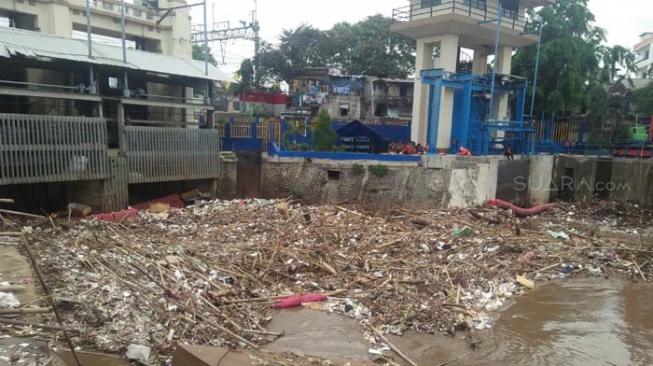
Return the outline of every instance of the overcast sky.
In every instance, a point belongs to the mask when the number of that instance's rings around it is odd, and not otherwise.
[[[258,0],[259,19],[262,38],[268,42],[277,43],[280,32],[284,29],[294,28],[303,23],[307,23],[322,29],[327,29],[337,22],[355,22],[375,13],[391,16],[393,8],[404,6],[409,3],[405,0]],[[653,31],[653,0],[590,0],[589,5],[597,20],[597,24],[607,30],[608,44],[619,44],[631,48],[638,40],[638,35],[646,31]],[[254,0],[229,1],[225,0],[209,0],[208,14],[209,24],[213,18],[216,22],[229,21],[237,24],[239,20],[251,20],[250,12],[254,7]],[[219,66],[226,72],[233,72],[237,70],[242,60],[253,55],[253,43],[244,41],[231,41],[226,45],[225,56],[226,65]],[[202,23],[202,7],[197,7],[192,10],[193,23]],[[211,45],[217,58],[221,58],[220,45],[216,43]]]

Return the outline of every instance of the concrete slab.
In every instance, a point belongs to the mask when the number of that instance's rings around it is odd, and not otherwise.
[[[76,352],[79,359],[83,366],[127,366],[131,365],[127,359],[117,356],[91,352]],[[76,364],[70,350],[59,350],[56,354],[56,358],[53,363],[53,366],[75,366]]]
[[[303,355],[309,355],[327,358],[335,361],[352,360],[368,360],[368,344],[364,338],[360,326],[355,320],[338,315],[315,310],[303,309],[283,310],[273,316],[273,321],[266,327],[271,332],[285,332],[285,335],[274,342],[266,346],[265,349],[274,352],[291,352]]]
[[[8,282],[19,285],[24,286],[26,290],[15,293],[21,305],[32,302],[37,299],[37,295],[31,267],[28,261],[24,256],[20,254],[16,246],[8,246],[0,245],[0,282]],[[49,356],[47,342],[39,341],[29,338],[20,338],[11,336],[8,330],[4,330],[0,326],[0,366],[8,366],[18,364],[36,364],[37,361],[44,362]],[[32,317],[26,317],[21,319],[29,321],[38,320],[38,318]],[[12,359],[17,361],[12,363]]]
[[[185,345],[179,345],[175,351],[172,363],[172,366],[216,366],[220,365],[241,366],[258,365],[258,360],[249,357],[246,353],[240,351],[235,351],[223,348],[205,346]]]

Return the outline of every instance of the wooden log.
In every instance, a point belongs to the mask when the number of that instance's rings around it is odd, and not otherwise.
[[[61,327],[61,326],[43,324],[41,323],[30,322],[18,320],[4,318],[0,316],[0,324],[14,325],[21,326],[29,326],[45,330],[56,331],[62,331],[75,332],[80,333],[80,331],[75,329]]]
[[[25,286],[17,285],[9,285],[1,286],[0,284],[0,292],[21,292],[25,291]]]
[[[41,215],[36,215],[28,213],[3,209],[0,209],[0,213],[2,213],[10,215],[19,216],[36,219],[44,219],[45,217]]]
[[[0,315],[29,314],[44,314],[52,312],[52,308],[42,308],[39,307],[35,308],[31,308],[9,309],[0,309]]]
[[[412,366],[419,366],[407,356],[396,346],[391,342],[389,340],[384,334],[370,324],[370,327],[374,332],[380,338],[398,355],[403,359],[409,364]]]

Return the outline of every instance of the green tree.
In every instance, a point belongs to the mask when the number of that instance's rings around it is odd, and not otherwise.
[[[309,25],[302,25],[292,30],[284,30],[280,38],[280,44],[276,48],[264,42],[258,55],[257,63],[262,82],[269,83],[284,81],[288,83],[304,74],[307,67],[329,66],[339,69],[343,74],[405,77],[414,71],[415,55],[415,41],[407,37],[390,32],[391,19],[376,15],[354,24],[344,22],[336,24],[330,30],[321,31]]]
[[[332,129],[331,124],[331,117],[326,110],[321,110],[319,114],[318,119],[313,131],[313,144],[316,151],[332,151],[334,148],[337,140],[337,136],[336,132]]]
[[[637,71],[635,60],[636,60],[636,55],[631,50],[619,45],[612,47],[601,47],[603,67],[601,75],[601,81],[606,82],[616,81],[620,76],[628,80],[632,85],[632,81],[630,77],[631,74]]]
[[[304,74],[305,69],[308,67],[324,66],[327,62],[324,33],[317,29],[309,25],[301,25],[293,30],[284,30],[280,38],[280,43],[279,50],[286,60],[279,72],[280,78],[288,83],[292,80]]]
[[[201,45],[194,44],[192,47],[192,58],[195,60],[205,61],[205,57],[204,50],[207,48],[203,45],[199,46]],[[214,56],[210,50],[209,48],[208,59],[209,63],[215,66],[217,66],[217,62]]]
[[[646,116],[653,116],[653,81],[646,86],[636,91],[634,99],[635,105],[637,112],[642,114]]]
[[[235,74],[238,82],[229,84],[229,93],[233,95],[237,95],[243,92],[243,91],[251,89],[255,87],[254,82],[254,68],[251,58],[243,60],[239,69]]]
[[[585,116],[587,133],[590,142],[595,143],[605,142],[603,139],[603,132],[605,128],[607,114],[608,94],[605,88],[601,85],[595,83],[589,92],[588,99],[588,108]]]
[[[544,7],[536,12],[531,11],[529,29],[536,29],[541,17],[544,22],[540,61],[540,71],[538,77],[538,88],[536,92],[538,103],[535,109],[538,116],[542,111],[560,113],[581,112],[585,110],[590,94],[597,83],[597,76],[600,70],[599,58],[603,50],[601,44],[605,39],[605,32],[595,24],[594,16],[587,7],[588,0],[558,0],[555,5]],[[532,79],[537,46],[533,45],[519,50],[513,58],[513,73]]]
[[[270,44],[262,41],[259,53],[256,57],[257,61],[257,78],[262,85],[273,84],[277,84],[283,81],[287,81],[292,80],[289,59],[284,55],[280,49],[274,47]]]
[[[328,59],[330,63],[339,68],[346,74],[357,75],[368,75],[405,78],[414,71],[415,57],[415,41],[408,37],[391,32],[390,27],[393,20],[380,15],[375,15],[355,24],[343,23],[338,23],[330,30],[326,32],[327,46],[329,53]]]
[[[251,59],[246,59],[242,61],[240,68],[236,73],[236,77],[237,77],[243,89],[251,89],[254,85],[254,67]]]

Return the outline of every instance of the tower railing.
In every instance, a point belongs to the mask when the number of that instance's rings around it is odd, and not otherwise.
[[[457,14],[470,17],[481,21],[494,20],[498,18],[500,9],[495,6],[487,4],[487,2],[482,0],[425,0],[420,3],[393,9],[393,22],[408,22],[421,19],[432,18],[450,14]],[[517,30],[524,30],[527,24],[527,18],[519,14],[518,10],[506,9],[502,9],[502,26]]]

